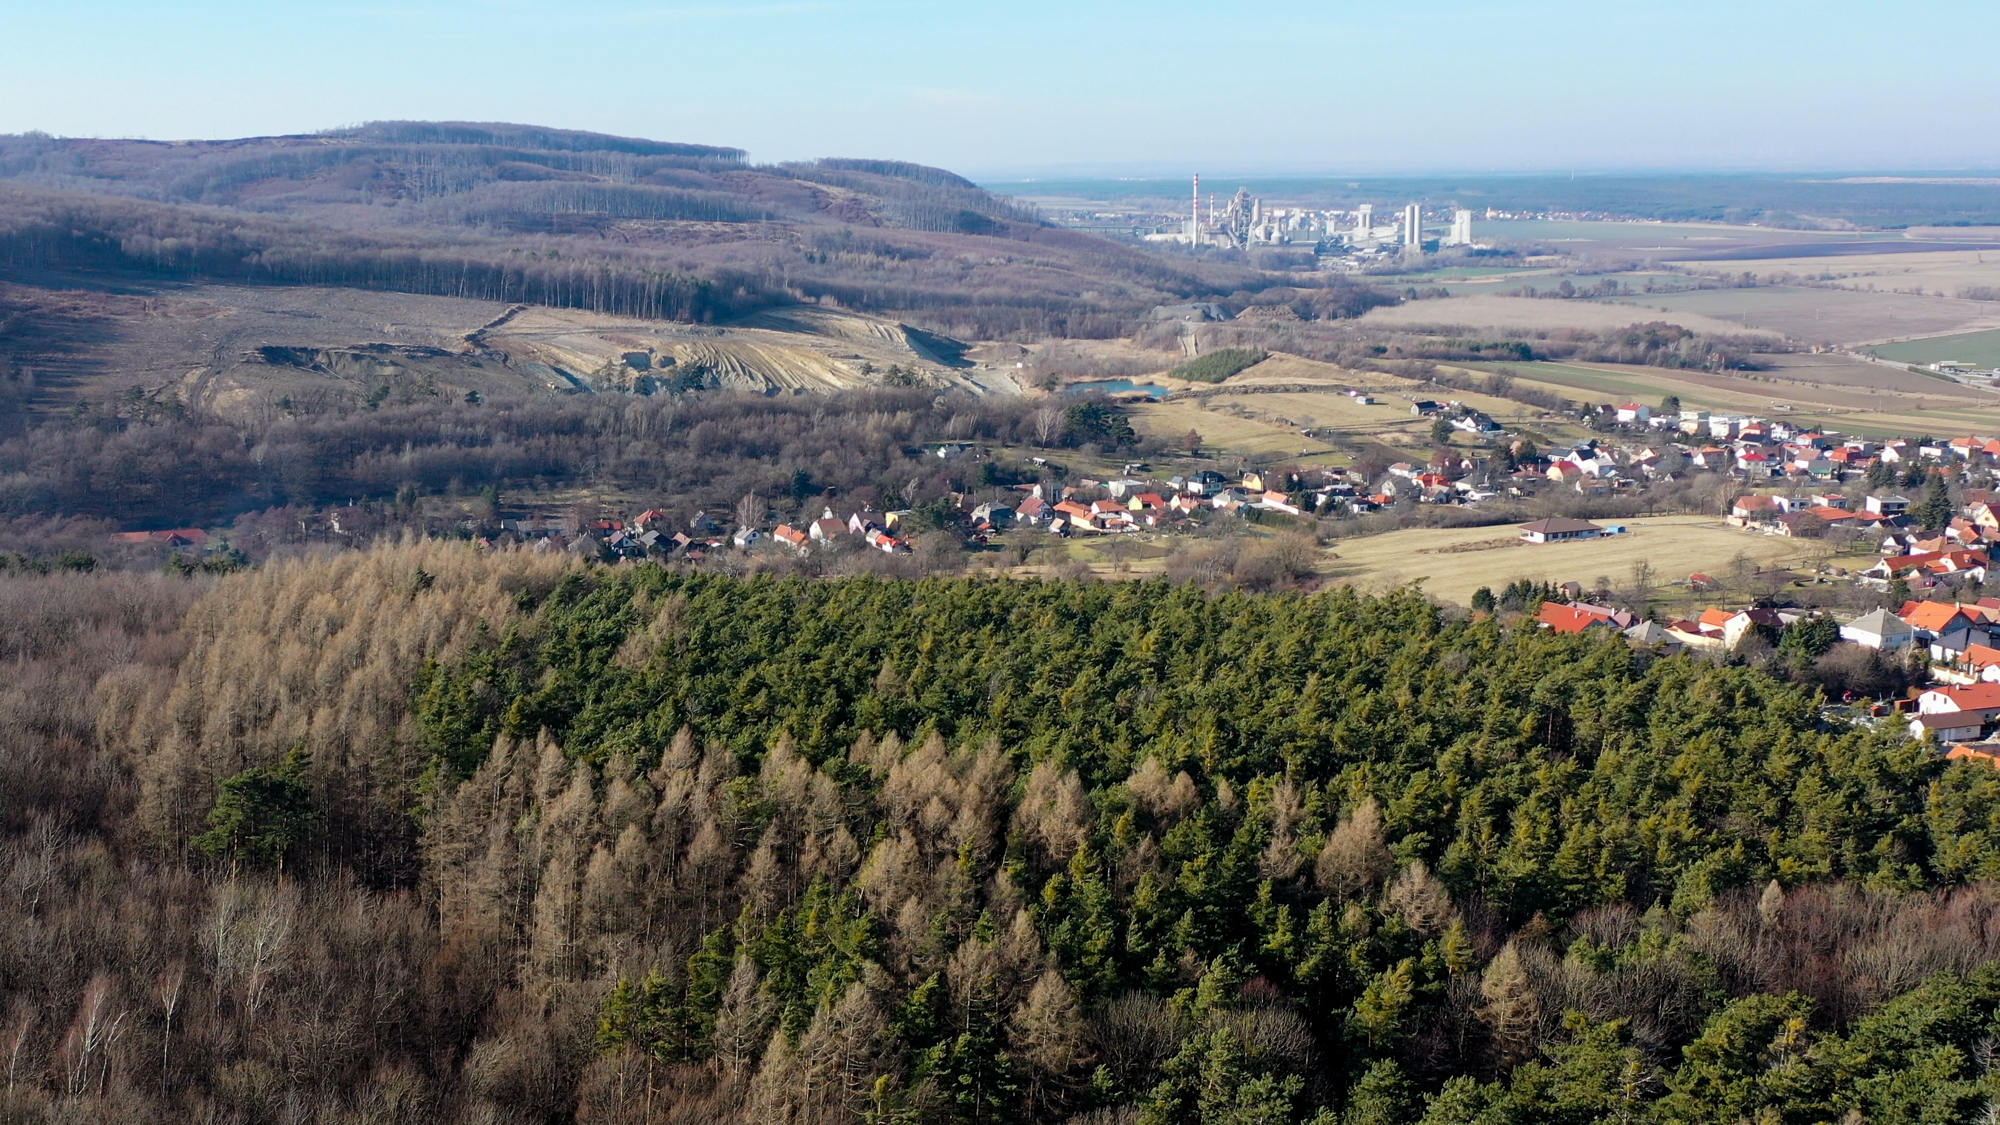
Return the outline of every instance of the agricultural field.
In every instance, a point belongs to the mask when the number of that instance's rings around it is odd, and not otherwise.
[[[1645,310],[1606,301],[1514,297],[1484,293],[1407,302],[1401,305],[1371,309],[1360,321],[1366,327],[1477,333],[1504,332],[1531,333],[1573,328],[1595,331],[1612,331],[1647,321],[1666,321],[1697,332],[1728,336],[1746,334],[1745,325],[1696,311],[1655,308],[1662,301],[1649,294]],[[1766,329],[1763,334],[1777,337],[1776,330]]]
[[[1664,261],[1757,250],[1773,253],[1810,253],[1814,247],[1874,240],[1902,242],[1900,232],[1873,233],[1806,231],[1722,224],[1666,222],[1623,222],[1584,220],[1514,220],[1482,221],[1475,218],[1475,234],[1482,239],[1497,239],[1501,244],[1542,243],[1566,253],[1609,252]]]
[[[1829,555],[1826,543],[1769,536],[1730,528],[1712,516],[1680,515],[1617,520],[1629,530],[1622,536],[1568,543],[1533,545],[1519,540],[1516,525],[1444,529],[1413,528],[1335,542],[1321,572],[1330,580],[1351,583],[1366,590],[1382,590],[1412,583],[1445,600],[1465,605],[1479,586],[1497,588],[1516,578],[1590,584],[1601,576],[1620,586],[1629,583],[1634,563],[1644,560],[1653,568],[1656,584],[1683,579],[1695,571],[1725,577],[1743,569],[1804,568]]]
[[[1679,324],[1692,315],[1727,327],[1701,329],[1737,335],[1762,331],[1775,332],[1805,343],[1853,345],[1876,341],[2000,326],[2000,304],[1893,292],[1773,285],[1742,288],[1719,288],[1606,299],[1605,305],[1632,308],[1623,321],[1664,320]],[[1596,327],[1580,318],[1575,327]],[[1569,304],[1574,302],[1542,301],[1547,304]]]
[[[1462,364],[1458,369],[1491,372],[1506,369],[1521,383],[1592,402],[1631,401],[1652,405],[1673,394],[1688,408],[1771,417],[1788,417],[1838,431],[1877,437],[2000,431],[2000,393],[1849,357],[1807,354],[1759,356],[1773,369],[1739,374],[1587,363]]]
[[[1985,331],[1930,337],[1889,344],[1875,345],[1866,349],[1869,353],[1901,363],[1920,365],[1943,361],[1960,361],[1975,364],[1983,368],[2000,368],[2000,329],[1990,329]]]
[[[1754,268],[1759,274],[1793,273],[1812,281],[1815,285],[1865,291],[1949,297],[1960,297],[1969,289],[2000,289],[2000,253],[1990,250],[1966,249],[1847,255],[1832,259],[1822,257],[1776,258],[1755,261]],[[1715,268],[1709,264],[1693,263],[1698,268]]]

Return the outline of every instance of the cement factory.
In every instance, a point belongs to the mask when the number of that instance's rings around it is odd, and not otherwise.
[[[1206,200],[1206,218],[1199,174],[1194,177],[1189,216],[1178,231],[1172,229],[1146,236],[1147,240],[1224,248],[1309,243],[1341,247],[1349,251],[1382,254],[1423,251],[1439,247],[1474,247],[1471,209],[1454,209],[1447,234],[1426,243],[1422,204],[1410,203],[1378,224],[1372,204],[1361,204],[1351,211],[1282,207],[1268,208],[1242,188],[1218,211],[1213,193]]]

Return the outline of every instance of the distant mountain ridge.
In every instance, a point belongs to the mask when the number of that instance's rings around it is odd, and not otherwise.
[[[161,279],[329,285],[535,303],[663,319],[714,322],[785,304],[831,304],[891,317],[960,338],[1118,334],[1155,304],[1258,287],[1256,272],[1229,264],[1176,262],[1090,235],[1051,228],[1030,209],[948,171],[892,160],[842,158],[771,166],[750,165],[742,149],[501,123],[388,121],[315,134],[187,142],[55,138],[38,134],[0,137],[0,271],[114,273]]]

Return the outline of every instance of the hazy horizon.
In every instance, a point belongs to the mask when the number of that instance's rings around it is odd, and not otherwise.
[[[2000,78],[1987,67],[1909,75],[1942,41],[1983,42],[2000,30],[2000,10],[1961,2],[1727,5],[1706,0],[1665,10],[1615,10],[1571,0],[1497,4],[1439,2],[1397,7],[1276,0],[1249,11],[1121,0],[1080,8],[1033,0],[1001,10],[952,10],[900,0],[821,0],[736,4],[592,0],[561,6],[517,0],[412,0],[402,4],[340,3],[305,9],[210,0],[164,8],[123,0],[18,7],[0,54],[0,132],[183,139],[302,133],[380,119],[511,121],[745,148],[760,163],[836,155],[891,157],[951,168],[979,180],[1165,178],[1195,170],[1226,177],[1655,172],[1958,171],[2000,167]]]

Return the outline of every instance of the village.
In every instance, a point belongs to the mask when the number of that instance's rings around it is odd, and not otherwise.
[[[1903,671],[1908,686],[1859,710],[1864,720],[1907,722],[1914,738],[1933,738],[1948,755],[2000,760],[2000,599],[1983,594],[1993,544],[2000,539],[2000,501],[1993,488],[2000,438],[1877,440],[1763,418],[1620,404],[1585,408],[1595,437],[1541,453],[1479,412],[1448,400],[1414,399],[1408,409],[1433,423],[1434,453],[1377,466],[1246,465],[1167,472],[1130,461],[1097,478],[1071,472],[1044,457],[962,441],[932,443],[921,454],[987,484],[949,493],[933,503],[884,510],[822,498],[807,499],[793,519],[778,518],[753,497],[729,511],[649,508],[629,517],[580,521],[549,515],[504,519],[479,538],[604,559],[829,556],[859,552],[910,556],[925,537],[958,540],[967,551],[1007,546],[1015,559],[1027,559],[1036,541],[1101,541],[1128,536],[1156,544],[1177,535],[1215,533],[1218,521],[1241,521],[1244,534],[1319,530],[1337,553],[1346,519],[1440,506],[1479,511],[1607,511],[1666,482],[1698,486],[1719,499],[1715,516],[1737,535],[1815,541],[1825,547],[1811,584],[1848,590],[1841,603],[1788,597],[1782,590],[1682,614],[1651,605],[1601,606],[1578,581],[1551,585],[1525,616],[1563,634],[1615,629],[1641,649],[1728,657],[1800,630],[1821,636],[1815,656],[1837,648],[1863,649]],[[1505,539],[1532,550],[1571,552],[1554,565],[1587,570],[1593,545],[1628,535],[1627,519],[1556,514],[1519,523]],[[1722,590],[1725,583],[1700,571],[1661,577],[1689,597]],[[1471,598],[1476,611],[1498,607],[1484,588]],[[1505,565],[1547,569],[1513,552]],[[1015,471],[973,470],[1013,459]]]
[[[1907,440],[1846,435],[1792,421],[1623,403],[1581,407],[1575,420],[1589,436],[1542,451],[1480,411],[1450,399],[1407,396],[1407,412],[1432,448],[1378,445],[1344,465],[1165,454],[1153,462],[942,440],[907,452],[949,486],[927,503],[913,481],[895,508],[833,493],[743,498],[731,508],[671,496],[628,515],[600,505],[541,506],[460,524],[457,533],[487,548],[509,545],[614,563],[653,559],[729,567],[810,565],[816,573],[850,569],[871,557],[924,572],[940,550],[1021,576],[1053,573],[1037,560],[1107,558],[1128,560],[1219,537],[1254,540],[1290,535],[1318,552],[1319,581],[1343,580],[1336,560],[1359,543],[1393,543],[1405,528],[1446,517],[1480,539],[1445,551],[1517,550],[1483,558],[1483,573],[1526,591],[1505,599],[1483,585],[1468,598],[1474,612],[1513,614],[1557,633],[1618,632],[1640,650],[1751,660],[1788,646],[1818,659],[1860,649],[1894,682],[1838,692],[1860,720],[1907,722],[1913,737],[1934,739],[1947,754],[2000,761],[2000,599],[1984,592],[1993,545],[2000,540],[2000,439],[1980,436]],[[1706,506],[1709,534],[1812,547],[1811,566],[1758,568],[1758,583],[1725,576],[1727,557],[1686,573],[1661,573],[1651,590],[1552,579],[1613,569],[1597,554],[1648,529],[1644,510],[1659,498]],[[228,535],[186,528],[118,534],[117,542],[197,555],[230,550]],[[323,512],[321,535],[357,540],[375,533],[365,507]]]

